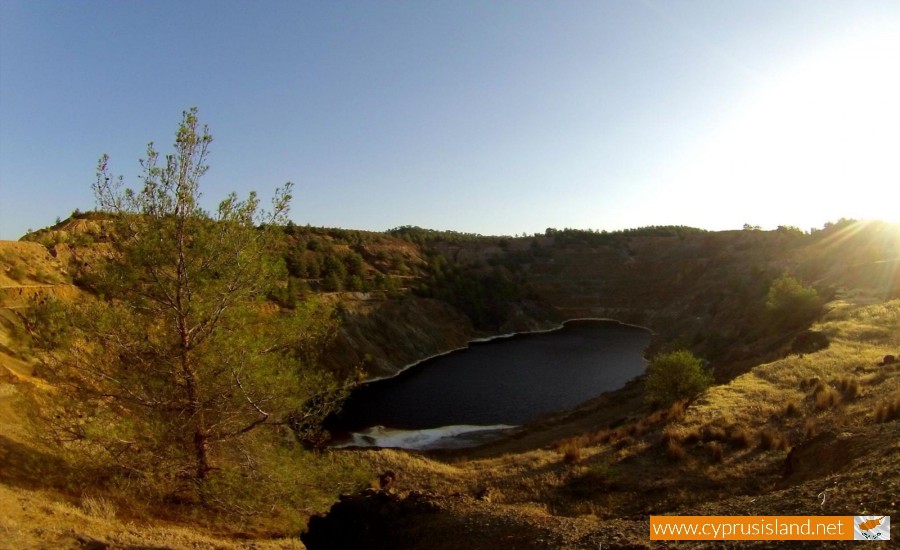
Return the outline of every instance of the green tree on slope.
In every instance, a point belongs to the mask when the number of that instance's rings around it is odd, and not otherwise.
[[[697,396],[712,384],[713,380],[712,376],[702,364],[702,360],[686,350],[679,350],[673,352],[658,354],[649,362],[645,384],[646,397],[649,402],[667,406],[681,399],[689,399]]]
[[[776,326],[784,328],[800,325],[811,321],[821,312],[822,302],[817,291],[813,288],[804,286],[800,281],[788,274],[784,274],[772,282],[767,297],[766,307]]]
[[[59,390],[41,405],[60,442],[112,461],[138,479],[153,480],[161,490],[178,493],[188,490],[205,502],[210,481],[227,464],[252,464],[244,438],[261,426],[288,422],[299,411],[309,414],[310,397],[336,384],[303,360],[305,348],[314,348],[328,338],[329,324],[317,310],[307,306],[285,314],[264,301],[277,265],[271,259],[272,231],[263,228],[285,223],[291,195],[289,183],[276,192],[271,212],[263,212],[254,193],[242,201],[231,193],[211,215],[200,207],[198,182],[207,170],[206,159],[212,138],[193,110],[185,112],[175,138],[174,153],[162,158],[150,143],[143,165],[140,189],[124,189],[122,178],[109,174],[106,155],[100,161],[94,189],[100,209],[112,215],[116,227],[107,260],[92,273],[91,281],[101,300],[85,300],[66,308],[66,323],[56,325],[67,329],[67,350],[54,349],[44,355],[48,376]]]

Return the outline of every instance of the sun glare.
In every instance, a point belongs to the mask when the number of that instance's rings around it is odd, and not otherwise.
[[[899,221],[897,208],[900,198],[900,34],[887,32],[862,36],[835,45],[805,59],[791,63],[772,77],[763,79],[760,87],[737,106],[733,115],[707,143],[696,149],[698,155],[683,159],[678,181],[722,206],[722,211],[734,216],[734,207],[747,213],[747,220],[764,225],[795,224],[805,228],[845,216]]]

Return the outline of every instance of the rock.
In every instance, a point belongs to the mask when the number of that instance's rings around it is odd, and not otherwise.
[[[307,532],[300,535],[301,541],[310,550],[327,548],[396,549],[421,547],[413,534],[422,529],[439,510],[433,495],[414,492],[402,496],[386,491],[369,489],[357,494],[340,496],[340,501],[334,504],[328,513],[316,515],[310,518]]]
[[[476,498],[477,500],[487,502],[491,502],[492,497],[496,497],[496,492],[493,488],[489,487],[485,487],[478,491]]]
[[[782,479],[776,483],[776,488],[781,489],[801,483],[812,479],[823,478],[843,470],[855,459],[864,453],[861,443],[865,440],[865,436],[860,434],[842,433],[838,434],[833,431],[826,431],[814,437],[791,449],[785,460]]]
[[[896,357],[893,355],[889,354],[884,356],[882,363],[882,365],[887,365],[892,364],[896,362]]]

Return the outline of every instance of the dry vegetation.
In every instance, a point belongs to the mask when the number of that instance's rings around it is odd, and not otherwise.
[[[862,292],[838,294],[812,329],[827,336],[830,346],[811,353],[795,353],[758,365],[725,384],[712,387],[695,400],[655,410],[644,403],[640,382],[557,420],[540,423],[508,440],[478,450],[423,454],[391,450],[306,454],[290,464],[296,498],[305,504],[293,514],[210,514],[177,505],[152,506],[109,488],[73,486],[72,464],[34,437],[22,408],[23,393],[52,391],[33,372],[29,355],[17,344],[22,338],[16,313],[24,296],[6,289],[0,317],[0,548],[82,547],[98,541],[118,547],[203,548],[302,548],[296,537],[309,515],[326,510],[338,495],[367,483],[377,488],[377,474],[389,470],[398,473],[391,491],[402,495],[414,490],[432,495],[448,515],[465,520],[473,533],[488,532],[505,537],[519,531],[530,540],[545,536],[546,546],[597,547],[600,542],[644,545],[649,514],[810,514],[847,515],[871,513],[899,515],[896,500],[900,487],[900,363],[881,364],[883,356],[900,352],[900,302]],[[69,277],[42,246],[30,243],[0,243],[0,286],[23,288],[52,281],[52,293],[65,294]],[[472,540],[471,548],[496,548],[496,540]],[[441,522],[431,517],[428,522],[441,537]]]
[[[894,492],[900,485],[900,429],[895,421],[900,409],[900,365],[880,365],[887,351],[900,349],[900,300],[869,305],[845,301],[832,302],[828,315],[813,328],[829,335],[831,347],[812,354],[793,355],[762,365],[724,385],[713,387],[692,403],[679,403],[666,410],[649,411],[612,426],[602,426],[577,436],[563,438],[543,449],[506,455],[503,444],[496,444],[494,451],[472,459],[460,454],[429,459],[398,451],[366,452],[377,467],[399,471],[398,490],[430,490],[441,494],[490,495],[489,500],[511,514],[520,509],[542,510],[546,517],[563,516],[594,519],[597,530],[626,516],[635,518],[630,525],[616,527],[635,543],[645,540],[647,515],[658,513],[755,514],[766,513],[862,513],[862,509],[897,514],[895,493],[882,493],[881,484]],[[831,494],[829,487],[853,484],[854,490]],[[866,472],[881,476],[877,482],[866,482]],[[770,508],[747,504],[768,501]],[[821,490],[830,497],[821,505]]]

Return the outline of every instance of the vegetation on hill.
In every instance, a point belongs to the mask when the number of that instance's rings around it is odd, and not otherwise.
[[[103,258],[90,266],[83,275],[95,297],[69,302],[47,300],[33,307],[27,324],[40,358],[40,373],[55,389],[53,393],[32,392],[37,427],[87,476],[154,502],[175,500],[236,513],[254,513],[276,506],[288,508],[297,496],[283,490],[300,448],[284,441],[289,429],[304,443],[341,400],[345,383],[315,361],[334,333],[333,315],[312,301],[290,309],[273,308],[266,302],[280,271],[276,253],[291,197],[289,184],[276,192],[271,212],[263,212],[254,193],[242,201],[232,194],[222,201],[214,215],[200,210],[197,201],[211,135],[200,125],[195,111],[186,112],[177,132],[174,152],[162,160],[152,145],[148,147],[139,189],[123,188],[122,179],[110,175],[105,155],[99,163],[95,191],[99,206],[109,217],[113,238]]]
[[[671,352],[659,354],[652,358],[647,368],[645,384],[645,391],[648,402],[665,407],[669,407],[678,401],[692,399],[708,388],[713,382],[712,376],[703,365],[702,360],[686,350],[678,350]]]
[[[72,545],[72,533],[117,545],[230,547],[242,538],[293,537],[342,493],[354,492],[388,469],[397,494],[375,493],[337,529],[386,533],[399,526],[419,536],[391,539],[425,541],[433,548],[459,544],[450,534],[476,525],[487,548],[509,539],[526,548],[540,538],[558,546],[595,547],[602,541],[643,544],[648,513],[705,513],[724,515],[778,511],[847,514],[888,511],[900,483],[896,463],[900,372],[894,357],[900,353],[900,227],[845,219],[808,233],[792,228],[719,232],[664,226],[613,232],[554,229],[528,237],[493,237],[404,226],[384,233],[298,226],[285,219],[289,188],[277,196],[273,211],[264,216],[255,197],[228,197],[212,214],[196,207],[197,188],[210,138],[190,110],[177,131],[174,155],[163,159],[150,147],[139,189],[128,192],[101,163],[96,188],[100,207],[0,247],[0,507],[15,546]],[[337,406],[348,385],[368,376],[390,374],[418,359],[464,345],[473,336],[532,329],[575,317],[611,317],[655,330],[649,374],[617,392],[519,430],[509,439],[481,449],[429,455],[388,451],[352,452],[310,450],[325,441],[320,419]],[[848,489],[823,505],[814,496],[837,481]],[[172,521],[207,530],[194,539],[164,523]],[[268,542],[275,547],[297,547],[296,539]]]

